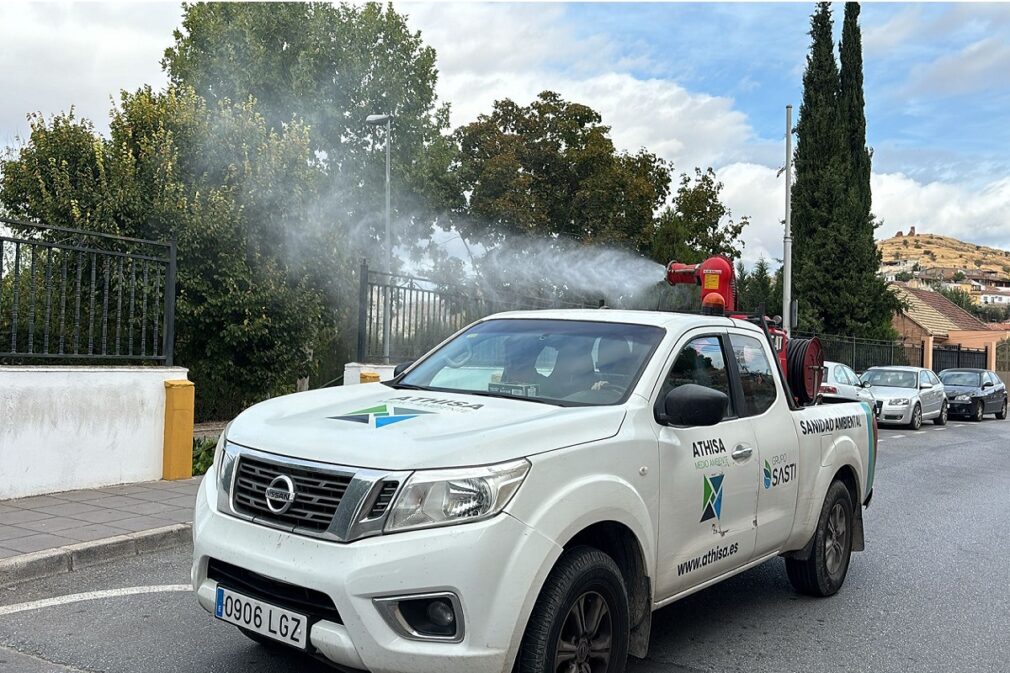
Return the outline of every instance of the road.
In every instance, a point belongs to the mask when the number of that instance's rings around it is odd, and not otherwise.
[[[650,657],[630,664],[628,673],[765,672],[892,672],[1010,671],[1010,562],[1010,421],[987,420],[980,424],[953,421],[945,429],[928,424],[919,432],[882,429],[874,501],[865,515],[867,551],[854,555],[845,587],[835,598],[819,600],[797,596],[789,586],[778,558],[655,613]],[[0,606],[0,670],[4,673],[313,673],[332,670],[312,660],[288,653],[278,654],[248,641],[234,629],[207,616],[187,591],[170,591],[65,602],[68,595],[133,587],[161,587],[186,584],[189,577],[189,549],[177,549],[0,590],[0,605],[10,606],[55,597],[60,603],[6,614]]]

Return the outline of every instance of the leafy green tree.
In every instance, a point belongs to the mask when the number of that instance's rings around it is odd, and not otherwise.
[[[188,87],[172,87],[159,94],[148,88],[123,94],[110,122],[110,139],[95,135],[91,124],[63,114],[50,121],[35,116],[27,143],[3,162],[0,201],[14,216],[48,223],[164,240],[174,235],[178,239],[177,362],[190,368],[197,387],[202,416],[217,416],[213,404],[225,399],[231,408],[220,410],[224,416],[266,396],[292,389],[295,378],[313,369],[312,353],[322,339],[323,298],[330,287],[287,255],[283,237],[312,213],[317,179],[306,127],[295,119],[281,133],[269,129],[252,100],[237,104],[222,102],[210,107]],[[319,248],[337,241],[318,240],[305,243]]]
[[[659,216],[649,253],[654,260],[664,263],[674,260],[686,263],[698,263],[713,255],[722,254],[732,259],[738,258],[743,244],[739,237],[750,219],[745,216],[734,222],[730,209],[721,202],[720,197],[723,184],[717,180],[715,172],[710,168],[703,172],[696,168],[694,178],[682,173],[680,185],[670,207],[665,208]]]
[[[410,247],[416,240],[426,239],[439,212],[457,205],[461,197],[448,175],[454,149],[441,132],[448,127],[448,107],[437,105],[435,53],[391,6],[317,3],[183,3],[184,17],[173,46],[166,50],[162,63],[173,84],[190,86],[212,104],[255,98],[268,128],[279,132],[293,117],[305,121],[312,149],[325,175],[319,225],[344,230],[347,243],[359,253],[372,252],[383,237],[385,129],[365,126],[365,116],[375,113],[393,114],[392,165],[394,239],[398,245]]]
[[[650,241],[654,212],[668,196],[669,170],[664,161],[643,149],[636,154],[618,153],[599,114],[585,105],[566,101],[554,92],[543,92],[527,107],[506,99],[495,102],[492,112],[456,130],[454,136],[459,148],[454,170],[459,192],[470,196],[456,208],[457,227],[465,239],[492,247],[511,237],[561,237],[585,243],[611,244],[643,251]]]
[[[741,281],[738,275],[738,282],[741,286],[739,294],[741,308],[748,311],[753,311],[764,305],[766,313],[771,315],[778,314],[781,310],[781,298],[776,303],[775,290],[775,276],[771,273],[769,261],[762,257],[756,262],[752,271]]]
[[[969,293],[958,288],[946,288],[939,286],[938,292],[959,307],[973,314],[977,311],[977,306]]]

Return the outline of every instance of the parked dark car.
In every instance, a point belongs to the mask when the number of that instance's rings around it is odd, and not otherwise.
[[[994,372],[982,369],[962,369],[947,369],[939,374],[947,395],[950,415],[966,416],[975,421],[981,421],[984,414],[993,413],[999,420],[1007,417],[1008,398],[1006,386]]]

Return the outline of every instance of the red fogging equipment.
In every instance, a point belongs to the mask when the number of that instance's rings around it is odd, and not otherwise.
[[[729,312],[729,317],[759,323],[766,332],[779,360],[779,366],[798,404],[811,404],[820,391],[823,372],[823,356],[818,338],[805,339],[787,338],[786,332],[779,327],[769,325],[766,316],[749,316],[736,314],[736,294],[735,271],[731,260],[723,255],[715,255],[698,264],[685,264],[673,261],[666,266],[666,277],[668,284],[697,284],[701,289],[702,313],[712,315],[725,315]]]

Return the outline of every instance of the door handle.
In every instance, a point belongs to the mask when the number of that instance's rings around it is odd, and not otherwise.
[[[750,445],[738,444],[730,455],[735,461],[743,461],[747,459],[752,455],[753,449]]]

